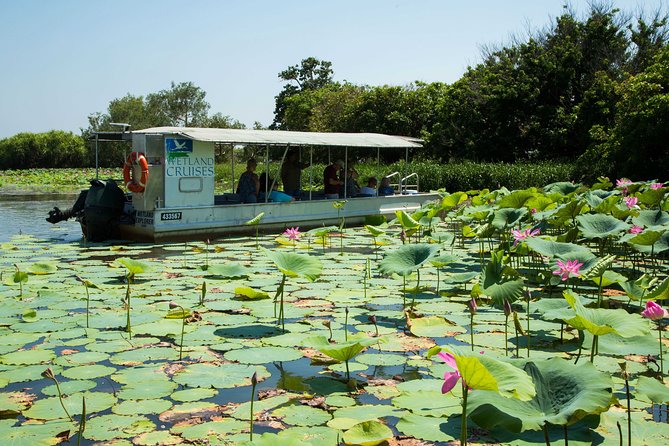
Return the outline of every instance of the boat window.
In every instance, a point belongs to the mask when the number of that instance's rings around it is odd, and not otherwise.
[[[188,193],[201,192],[203,189],[203,178],[199,177],[183,177],[179,179],[179,192]]]

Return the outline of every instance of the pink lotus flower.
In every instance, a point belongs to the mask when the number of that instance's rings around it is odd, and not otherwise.
[[[627,178],[623,178],[616,180],[616,187],[624,187],[628,185],[633,184],[633,182]]]
[[[449,353],[441,352],[437,354],[447,365],[454,370],[451,372],[445,372],[444,377],[444,382],[442,386],[442,394],[450,392],[455,386],[461,377],[454,356]]]
[[[651,183],[650,185],[650,189],[660,189],[664,187],[664,184],[662,183]]]
[[[669,312],[656,303],[652,301],[647,301],[645,310],[641,312],[641,315],[646,318],[655,321],[669,316]]]
[[[628,197],[624,198],[624,199],[626,206],[627,204],[628,209],[632,209],[636,207],[637,207],[638,199],[637,197]]]
[[[630,228],[628,232],[631,234],[638,234],[644,231],[643,227],[637,225],[633,225],[631,229]]]
[[[584,264],[575,260],[569,260],[565,263],[559,260],[557,262],[558,269],[552,272],[555,275],[560,275],[562,281],[566,281],[571,277],[578,277],[580,273],[579,271],[581,266]]]
[[[299,230],[299,226],[294,228],[290,228],[286,230],[283,234],[285,236],[290,240],[293,241],[299,241],[301,237],[301,234]]]
[[[515,240],[513,246],[515,246],[519,243],[530,237],[534,237],[540,233],[540,229],[533,229],[529,228],[524,230],[512,230],[511,232]]]
[[[475,299],[473,297],[468,303],[468,307],[469,311],[472,316],[476,314],[477,312],[478,307]]]

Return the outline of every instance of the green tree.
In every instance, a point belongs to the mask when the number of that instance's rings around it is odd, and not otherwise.
[[[192,82],[182,82],[178,84],[172,82],[170,90],[162,90],[157,93],[147,95],[145,106],[149,115],[157,118],[157,120],[165,125],[171,126],[196,127],[205,124],[207,120],[207,114],[210,107],[209,103],[205,100],[206,92],[199,87],[195,86]]]
[[[43,133],[20,133],[8,138],[0,140],[0,169],[54,168],[73,167],[83,167],[87,165],[85,142],[81,136],[68,132],[54,130]]]
[[[288,128],[285,121],[286,105],[287,100],[292,96],[306,90],[314,90],[322,88],[333,82],[332,79],[333,71],[331,67],[332,63],[328,61],[322,61],[312,57],[301,60],[300,65],[291,66],[279,73],[278,76],[282,81],[288,82],[283,88],[281,92],[275,97],[275,103],[274,120],[270,127],[274,129],[279,129],[296,130]]]

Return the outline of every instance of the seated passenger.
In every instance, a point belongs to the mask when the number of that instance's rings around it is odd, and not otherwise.
[[[294,197],[300,197],[301,193],[301,170],[309,166],[309,164],[300,162],[299,157],[299,152],[296,150],[291,150],[288,154],[286,159],[281,168],[281,172],[280,174],[283,187],[285,193]]]
[[[339,172],[344,168],[344,163],[342,160],[338,160],[324,168],[324,191],[327,199],[336,199],[340,198],[339,193],[340,195],[341,186],[345,183],[340,179]]]
[[[372,196],[376,196],[377,194],[377,179],[374,177],[370,177],[367,182],[367,185],[361,188],[360,192],[360,196],[366,196],[364,197]]]
[[[270,202],[288,202],[295,201],[295,198],[285,193],[281,192],[277,190],[278,186],[275,182],[272,188],[273,179],[270,177],[268,177],[266,173],[261,173],[260,180],[261,190],[259,194],[259,200],[263,202],[265,201],[265,192],[271,188],[273,190],[269,191],[268,200]]]
[[[346,182],[346,197],[355,197],[360,194],[360,187],[357,182],[358,176],[359,176],[357,172],[353,167],[349,167],[347,171]]]
[[[378,195],[381,196],[390,195],[394,195],[394,190],[390,185],[390,179],[387,177],[383,177],[378,191]]]
[[[255,172],[257,166],[257,162],[254,158],[250,158],[247,162],[246,171],[240,176],[236,192],[240,197],[240,201],[243,203],[256,203],[260,187],[258,175]]]

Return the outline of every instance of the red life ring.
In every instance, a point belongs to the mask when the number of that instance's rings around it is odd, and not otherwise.
[[[137,152],[132,152],[127,158],[123,170],[124,181],[128,190],[135,193],[140,193],[144,191],[147,183],[149,174],[148,163],[144,154]],[[134,178],[134,166],[139,166],[141,170],[141,176],[139,180]]]

